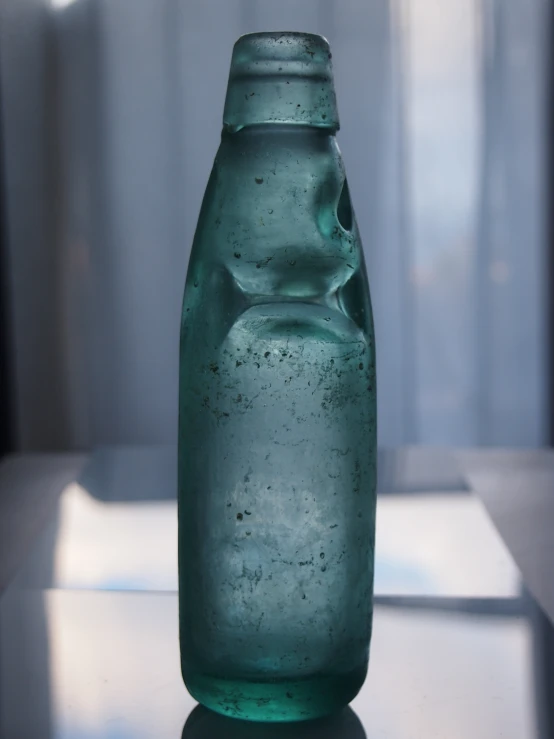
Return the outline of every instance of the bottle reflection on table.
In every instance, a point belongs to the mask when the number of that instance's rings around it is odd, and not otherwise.
[[[366,739],[366,734],[358,717],[349,706],[339,713],[330,717],[311,721],[291,723],[269,723],[253,722],[230,718],[213,712],[200,705],[193,709],[184,726],[181,739]]]

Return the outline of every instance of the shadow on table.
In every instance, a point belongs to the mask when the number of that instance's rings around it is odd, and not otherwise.
[[[78,481],[94,498],[107,502],[140,502],[155,500],[176,500],[177,486],[177,447],[172,445],[149,447],[103,447],[95,450]],[[413,496],[421,493],[430,494],[462,493],[469,494],[468,486],[461,474],[454,454],[443,449],[439,455],[434,449],[378,449],[378,491],[380,495]]]
[[[366,739],[366,734],[359,719],[352,709],[348,707],[336,715],[327,718],[303,722],[273,724],[245,721],[229,718],[215,713],[199,705],[191,712],[184,726],[181,739]]]

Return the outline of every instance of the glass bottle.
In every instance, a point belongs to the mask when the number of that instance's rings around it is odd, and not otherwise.
[[[325,38],[305,33],[258,33],[241,37],[234,46],[225,107],[222,137],[202,205],[189,264],[183,304],[180,367],[179,474],[179,573],[181,661],[184,681],[191,694],[204,705],[226,715],[265,722],[307,719],[329,714],[347,704],[358,692],[366,676],[372,619],[376,462],[375,350],[371,306],[362,249],[335,134],[339,127],[329,47]]]

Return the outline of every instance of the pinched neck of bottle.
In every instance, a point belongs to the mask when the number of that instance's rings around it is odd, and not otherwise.
[[[249,125],[274,123],[305,125],[338,130],[339,125],[329,44],[323,37],[307,33],[287,32],[277,33],[268,32],[244,35],[234,45],[223,119],[225,129],[235,131]]]

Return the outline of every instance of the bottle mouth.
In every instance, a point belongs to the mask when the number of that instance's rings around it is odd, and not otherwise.
[[[241,36],[234,45],[231,63],[224,114],[224,126],[232,130],[259,123],[288,123],[338,129],[339,123],[334,86],[330,48],[326,38],[314,34],[297,32],[261,32]]]

